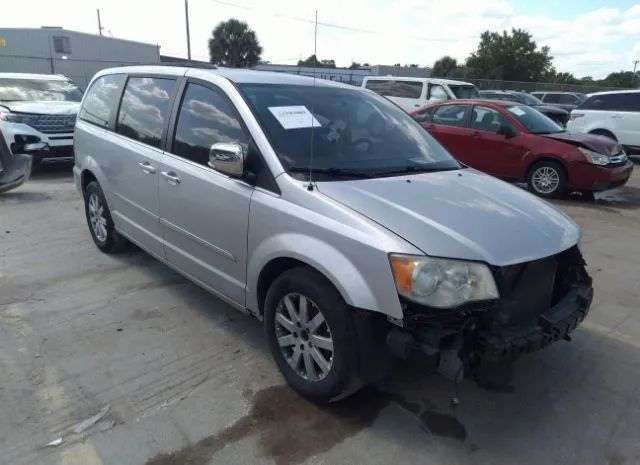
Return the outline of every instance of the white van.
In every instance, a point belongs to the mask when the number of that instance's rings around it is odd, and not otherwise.
[[[389,99],[408,112],[413,111],[428,104],[443,100],[466,98],[479,98],[478,90],[473,84],[465,82],[445,79],[381,76],[365,77],[361,86]]]

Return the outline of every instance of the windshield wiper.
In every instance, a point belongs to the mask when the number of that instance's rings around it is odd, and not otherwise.
[[[399,174],[431,172],[446,171],[457,170],[461,167],[426,167],[409,165],[401,168],[383,171],[378,171],[374,174],[381,176]]]
[[[371,178],[373,174],[362,171],[345,168],[329,167],[331,168],[319,168],[299,167],[296,166],[287,168],[289,172],[302,173],[309,173],[309,172],[322,174],[327,175],[331,177],[344,177],[367,178]]]

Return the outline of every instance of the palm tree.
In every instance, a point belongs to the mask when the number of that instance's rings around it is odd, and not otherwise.
[[[260,60],[262,48],[259,44],[257,37],[254,31],[249,28],[247,23],[233,18],[226,21],[221,22],[216,26],[212,32],[212,36],[209,40],[209,45],[210,61],[216,65],[239,68],[246,68],[255,66]]]

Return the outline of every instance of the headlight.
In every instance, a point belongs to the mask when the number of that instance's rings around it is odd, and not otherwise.
[[[9,122],[26,124],[31,125],[37,122],[38,116],[36,115],[22,114],[18,114],[4,111],[0,111],[0,120]]]
[[[582,147],[578,147],[578,150],[586,157],[588,162],[597,165],[607,165],[610,161],[608,156],[604,155]]]
[[[454,307],[467,302],[495,299],[499,297],[495,282],[491,272],[485,264],[475,262],[434,258],[423,256],[400,255],[392,254],[390,260],[398,293],[412,301],[429,306],[440,308]]]

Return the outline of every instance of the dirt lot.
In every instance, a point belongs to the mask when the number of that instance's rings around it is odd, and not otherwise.
[[[26,184],[0,197],[0,464],[204,465],[208,463],[343,464],[545,464],[616,465],[640,463],[640,224],[640,165],[628,187],[598,197],[596,201],[569,199],[556,202],[584,227],[583,249],[595,282],[596,295],[590,316],[569,343],[563,342],[521,360],[516,370],[515,392],[499,394],[482,390],[470,381],[459,386],[460,406],[451,407],[452,385],[421,364],[406,363],[389,379],[331,408],[320,409],[298,398],[285,386],[270,357],[259,322],[242,315],[140,251],[118,256],[103,255],[92,244],[68,165],[46,166]],[[73,433],[73,425],[102,411],[106,415],[83,432]],[[64,442],[56,447],[43,446],[61,436]]]

